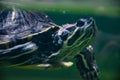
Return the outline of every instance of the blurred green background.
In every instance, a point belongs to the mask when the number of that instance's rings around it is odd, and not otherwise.
[[[120,15],[119,0],[33,0],[29,0],[23,1],[25,0],[20,0],[19,2],[15,0],[12,0],[10,1],[15,2],[27,7],[27,8],[31,9],[38,10],[45,13],[49,15],[49,16],[56,24],[60,25],[68,23],[73,23],[80,18],[87,18],[92,16],[95,20],[98,28],[98,32],[96,37],[93,43],[92,44],[96,53],[95,56],[100,70],[99,74],[100,78],[100,80],[120,80],[120,76],[119,72],[120,66],[120,60],[119,62],[120,56]],[[6,68],[1,68],[0,71],[0,80],[81,80],[78,72],[75,65],[72,67],[67,69],[47,70],[31,69],[33,70],[28,69]]]

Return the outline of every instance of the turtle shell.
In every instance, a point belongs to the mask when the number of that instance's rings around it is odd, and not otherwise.
[[[6,49],[14,46],[20,44],[27,42],[34,38],[36,36],[43,35],[41,34],[49,32],[53,32],[57,30],[58,30],[59,27],[55,25],[49,17],[45,14],[32,11],[27,10],[15,9],[17,8],[14,8],[10,9],[1,9],[0,12],[0,49]]]

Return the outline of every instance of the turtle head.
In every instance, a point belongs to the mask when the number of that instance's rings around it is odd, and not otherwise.
[[[53,42],[57,44],[57,45],[61,45],[63,48],[67,48],[68,46],[74,48],[79,48],[79,52],[81,48],[82,49],[88,46],[95,36],[96,32],[96,27],[95,22],[93,18],[89,18],[87,19],[80,19],[76,22],[73,24],[69,24],[63,25],[63,27],[58,30],[54,37],[54,38]]]
[[[66,40],[67,40],[67,45],[69,46],[74,44],[78,45],[76,44],[79,43],[83,42],[85,44],[83,45],[88,44],[89,44],[90,40],[91,42],[92,40],[95,36],[96,32],[96,27],[94,19],[91,17],[87,19],[80,19],[75,23],[71,25],[66,26],[65,29],[65,31],[66,29],[68,33],[69,31],[68,35],[69,34]],[[64,36],[64,34],[63,34],[60,36]],[[64,33],[64,31],[62,32]]]

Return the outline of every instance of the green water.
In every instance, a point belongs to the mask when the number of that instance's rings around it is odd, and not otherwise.
[[[114,10],[117,8],[115,8],[106,14],[110,14],[108,15],[102,14],[102,12],[98,14],[91,8],[89,9],[85,7],[79,9],[78,7],[77,10],[73,10],[76,9],[71,6],[71,11],[70,8],[63,9],[64,6],[63,6],[57,10],[52,9],[50,10],[45,10],[45,14],[46,12],[51,18],[54,22],[60,25],[67,23],[74,23],[77,19],[81,18],[85,18],[90,17],[92,16],[95,20],[98,27],[98,33],[96,37],[96,38],[92,44],[93,44],[96,54],[96,59],[100,69],[100,80],[120,80],[119,73],[118,69],[119,71],[120,63],[119,61],[120,57],[120,44],[119,46],[120,40],[120,16],[115,14],[118,14],[118,11]],[[72,67],[67,69],[49,70],[39,70],[37,69],[33,70],[9,68],[1,69],[0,75],[1,79],[0,80],[81,80],[79,74],[74,64],[74,66]],[[53,8],[56,8],[56,6],[53,6]],[[115,13],[114,15],[110,13]],[[83,12],[80,10],[84,10]],[[39,9],[39,6],[38,7]],[[115,12],[112,12],[113,11]]]

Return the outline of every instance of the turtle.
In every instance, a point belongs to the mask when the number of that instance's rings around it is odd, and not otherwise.
[[[98,67],[95,58],[93,48],[91,44],[95,37],[97,30],[96,24],[94,19],[92,18],[94,17],[86,18],[81,18],[76,21],[76,22],[68,24],[63,24],[65,25],[60,26],[56,24],[44,13],[16,8],[12,8],[8,9],[5,8],[0,10],[0,65],[5,66],[15,67],[16,66],[30,66],[34,68],[43,68],[47,69],[52,68],[65,68],[70,67],[74,64],[72,63],[74,62],[76,64],[76,68],[78,69],[83,80],[98,80]],[[72,61],[69,60],[75,60],[72,62]]]

